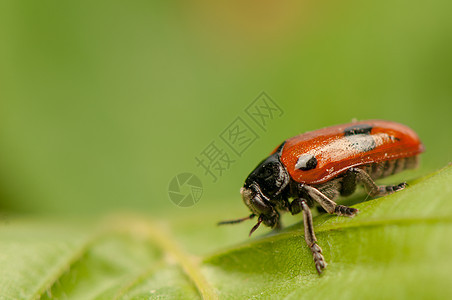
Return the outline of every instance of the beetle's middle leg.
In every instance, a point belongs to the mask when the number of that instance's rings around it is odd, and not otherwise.
[[[326,196],[320,191],[318,189],[308,185],[302,185],[301,188],[305,190],[311,198],[317,202],[330,214],[334,214],[339,215],[348,216],[352,217],[358,213],[358,209],[342,205],[337,204]]]
[[[290,210],[292,214],[298,214],[302,209],[303,213],[303,217],[305,236],[305,240],[310,249],[312,253],[316,268],[319,274],[321,274],[323,269],[326,268],[327,264],[322,254],[322,250],[318,244],[317,245],[317,240],[315,235],[313,221],[311,212],[306,200],[301,198],[298,198],[293,200],[290,206]]]

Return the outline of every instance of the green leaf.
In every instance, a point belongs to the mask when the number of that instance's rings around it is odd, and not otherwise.
[[[450,281],[452,270],[452,200],[450,202],[452,170],[449,166],[429,176],[410,183],[410,188],[388,196],[359,203],[353,206],[361,211],[354,219],[321,214],[314,219],[319,245],[323,248],[328,267],[322,276],[317,275],[310,252],[304,241],[302,223],[295,224],[279,232],[271,232],[248,240],[245,235],[251,224],[217,228],[210,223],[220,215],[225,217],[229,212],[214,212],[203,219],[189,214],[179,221],[161,222],[133,215],[116,215],[103,220],[45,221],[38,219],[25,220],[12,218],[0,226],[0,299],[66,299],[147,299],[151,298],[190,299],[269,298],[277,297],[289,299],[312,298],[354,299],[373,298],[452,298],[452,288]]]
[[[421,181],[414,183],[406,190],[381,198],[361,203],[355,206],[361,212],[356,218],[348,218],[326,215],[321,215],[314,220],[319,245],[323,248],[326,260],[330,264],[324,275],[319,277],[314,268],[310,252],[304,244],[302,228],[300,223],[278,234],[257,239],[211,256],[205,259],[207,271],[211,276],[213,284],[219,288],[225,297],[250,297],[255,296],[266,297],[277,295],[291,299],[324,297],[337,299],[390,298],[451,298],[452,290],[449,279],[452,272],[452,243],[450,238],[452,234],[452,204],[450,200],[451,190],[452,168],[448,167]]]

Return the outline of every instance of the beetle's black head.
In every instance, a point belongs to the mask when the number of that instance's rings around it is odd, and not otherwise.
[[[283,143],[276,152],[260,163],[251,173],[246,180],[244,185],[240,191],[243,201],[250,209],[254,215],[259,216],[262,222],[267,226],[274,227],[278,224],[279,218],[279,214],[276,210],[274,201],[280,198],[282,193],[287,186],[290,180],[289,174],[280,160],[282,149],[284,145]]]

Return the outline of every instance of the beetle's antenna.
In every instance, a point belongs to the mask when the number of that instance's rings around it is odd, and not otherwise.
[[[254,231],[259,227],[263,220],[262,214],[261,217],[260,215],[257,223],[255,226],[254,225],[249,234],[250,237]]]
[[[246,217],[234,220],[228,220],[219,222],[217,225],[234,224],[238,223],[254,218],[256,216],[254,213]]]

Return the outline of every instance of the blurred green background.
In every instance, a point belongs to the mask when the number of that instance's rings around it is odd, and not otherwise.
[[[306,131],[358,119],[378,118],[397,121],[408,125],[417,131],[426,146],[421,169],[409,176],[424,174],[452,162],[452,115],[452,2],[443,0],[429,1],[328,1],[324,2],[292,1],[231,1],[220,3],[204,0],[186,2],[158,1],[0,1],[0,210],[4,212],[89,215],[121,210],[136,210],[165,217],[174,213],[194,214],[219,208],[224,216],[236,217],[228,209],[246,212],[237,191],[252,168],[284,139]],[[258,130],[259,138],[215,183],[196,164],[195,158],[210,142],[219,140],[219,135],[264,90],[284,110],[284,115],[270,123],[266,131]],[[167,192],[169,181],[180,172],[192,172],[199,176],[204,186],[203,198],[192,208],[179,208],[170,201]]]

